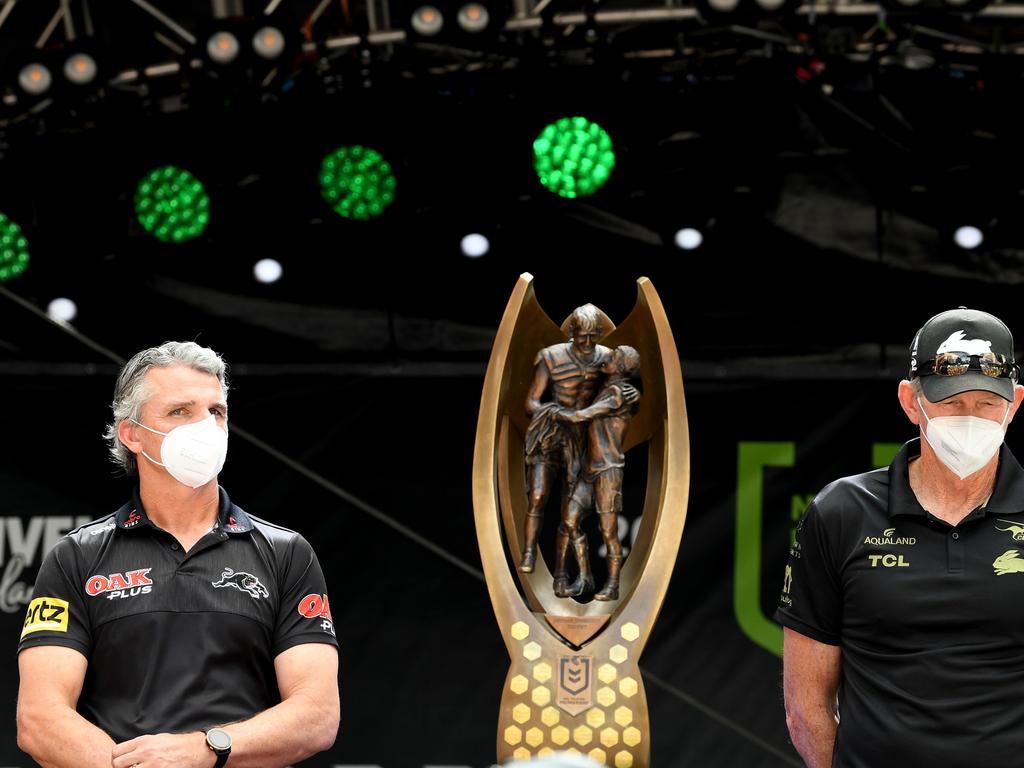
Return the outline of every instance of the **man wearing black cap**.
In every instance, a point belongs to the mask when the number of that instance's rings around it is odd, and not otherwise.
[[[899,404],[923,437],[906,443],[888,468],[841,479],[822,489],[798,525],[775,618],[785,627],[784,680],[787,721],[794,744],[810,768],[880,766],[963,768],[1020,765],[1024,756],[1024,542],[1024,472],[1002,440],[1023,397],[1009,328],[993,315],[961,307],[932,317],[914,337],[908,378],[899,384]]]

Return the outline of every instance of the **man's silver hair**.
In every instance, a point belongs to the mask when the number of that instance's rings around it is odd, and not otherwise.
[[[218,377],[225,399],[228,391],[227,367],[220,355],[212,349],[198,345],[194,342],[169,342],[140,351],[127,362],[117,378],[112,406],[113,422],[107,426],[104,436],[108,444],[111,459],[130,476],[137,474],[137,463],[135,455],[122,444],[118,436],[118,426],[125,420],[141,420],[142,407],[150,396],[145,380],[146,373],[153,368],[162,368],[180,365]]]

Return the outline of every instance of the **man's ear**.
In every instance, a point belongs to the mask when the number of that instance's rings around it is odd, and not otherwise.
[[[925,421],[917,399],[918,395],[916,385],[912,382],[908,380],[902,380],[898,386],[898,398],[901,406],[910,422],[915,425],[920,425]],[[1024,386],[1020,389],[1024,390]]]
[[[123,445],[131,452],[137,455],[141,453],[143,449],[141,441],[138,438],[138,432],[139,428],[127,418],[118,424],[117,432],[118,438]]]

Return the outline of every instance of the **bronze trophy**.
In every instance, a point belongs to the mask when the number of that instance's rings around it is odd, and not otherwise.
[[[474,508],[479,544],[491,600],[512,661],[502,696],[497,741],[498,762],[566,751],[586,754],[600,763],[621,768],[650,765],[650,736],[646,699],[638,661],[667,589],[685,521],[689,476],[688,431],[680,365],[663,307],[649,279],[639,279],[637,307],[618,328],[594,305],[580,305],[560,327],[550,320],[535,299],[531,275],[522,275],[513,291],[495,340],[483,390],[474,457]],[[648,478],[641,525],[633,547],[625,561],[617,532],[627,449],[648,442]],[[596,585],[583,527],[594,516],[607,550],[607,580]],[[541,554],[539,542],[550,507],[557,507],[553,572]]]

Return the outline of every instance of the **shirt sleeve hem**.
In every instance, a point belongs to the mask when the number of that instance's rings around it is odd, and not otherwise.
[[[28,637],[20,642],[18,648],[18,653],[30,647],[51,646],[67,647],[77,651],[87,658],[89,655],[89,645],[73,638],[63,637],[43,636],[45,637]]]
[[[276,644],[274,648],[274,655],[275,657],[287,650],[298,645],[316,643],[331,645],[337,647],[338,643],[335,637],[322,633],[315,634],[307,634],[292,636]]]
[[[774,620],[786,627],[817,641],[826,644],[834,646],[840,645],[840,639],[838,635],[823,631],[796,618],[780,610],[774,614]]]

